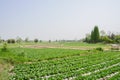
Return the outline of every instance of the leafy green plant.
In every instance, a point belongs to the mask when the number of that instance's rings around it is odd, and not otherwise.
[[[25,57],[25,51],[20,51],[22,52],[18,53],[18,56],[21,57]]]
[[[30,79],[41,80],[39,79],[46,80],[54,80],[71,79],[72,77],[76,80],[95,80],[101,78],[110,74],[113,72],[120,70],[120,65],[119,67],[120,61],[120,57],[119,59],[120,54],[118,52],[116,53],[102,54],[96,53],[83,56],[77,56],[79,55],[73,56],[65,57],[54,60],[46,60],[38,62],[34,62],[29,64],[17,64],[13,70],[13,72],[16,74],[12,76],[12,79],[19,80]],[[86,75],[82,75],[85,74],[88,73],[90,73]]]
[[[4,43],[2,49],[3,53],[5,51],[7,51],[7,43]]]
[[[103,48],[99,47],[94,50],[100,51],[104,51]]]

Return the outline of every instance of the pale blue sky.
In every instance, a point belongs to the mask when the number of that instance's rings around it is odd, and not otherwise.
[[[7,39],[10,38],[15,38],[18,36],[22,37],[23,38],[28,37],[31,39],[37,38],[43,40],[47,40],[52,39],[50,40],[61,39],[80,39],[84,37],[86,33],[90,33],[90,32],[96,24],[97,25],[98,25],[100,30],[102,30],[114,32],[120,32],[120,0],[0,0],[0,34],[1,38]]]

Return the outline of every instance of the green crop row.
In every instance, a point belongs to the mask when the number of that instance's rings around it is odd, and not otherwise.
[[[16,65],[14,69],[11,72],[15,74],[10,77],[11,80],[31,80],[29,79],[38,80],[36,79],[41,80],[39,79],[46,80],[44,79],[53,80],[57,80],[73,78],[76,79],[84,79],[86,80],[90,78],[91,79],[90,75],[93,75],[92,78],[95,79],[101,78],[102,76],[106,76],[107,75],[112,73],[108,71],[111,69],[115,72],[118,70],[120,70],[118,67],[120,66],[115,64],[118,64],[120,61],[120,54],[118,53],[109,53],[109,55],[106,51],[106,53],[98,54],[100,53],[86,55],[84,56],[79,56],[81,55],[76,56],[72,56],[64,58],[62,58],[55,60],[50,60],[37,62],[29,64],[22,64]],[[102,75],[101,77],[95,77],[96,72],[98,75]],[[85,76],[83,75],[88,73],[90,73],[89,75],[85,75]],[[106,70],[106,74],[104,75],[104,73]],[[112,66],[115,65],[117,66]],[[113,67],[110,67],[111,66]],[[100,71],[97,71],[98,70]],[[101,74],[100,73],[101,71]]]

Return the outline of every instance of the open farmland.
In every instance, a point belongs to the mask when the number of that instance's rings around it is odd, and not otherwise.
[[[62,0],[7,0],[0,0],[0,80],[120,80],[120,8],[120,0]]]
[[[11,75],[9,79],[12,80],[105,80],[103,79],[112,80],[119,80],[120,78],[120,52],[116,52],[106,51],[102,52],[96,51],[88,51],[74,50],[58,49],[43,49],[44,54],[40,54],[42,57],[41,57],[37,54],[36,53],[41,53],[40,49],[25,49],[24,51],[27,53],[28,50],[29,51],[28,54],[30,53],[31,57],[32,56],[33,56],[31,60],[28,60],[28,64],[27,62],[23,62],[25,63],[15,65],[13,69],[10,72]],[[32,53],[34,54],[39,57],[40,57],[39,59],[33,55],[32,55],[31,54]],[[50,59],[45,57],[45,56],[47,53],[49,58],[50,56]],[[52,56],[55,54],[59,56],[56,57]],[[47,51],[51,53],[50,54],[48,53],[47,52]],[[43,55],[44,57],[44,59],[42,59]],[[65,55],[68,54],[70,55]],[[38,52],[36,51],[38,50]],[[40,59],[42,60],[39,60]],[[29,62],[30,61],[32,62]]]
[[[1,49],[0,55],[1,53],[0,59],[4,61],[3,63],[10,64],[7,69],[6,72],[10,76],[6,79],[13,80],[93,80],[91,79],[96,80],[113,80],[120,79],[120,52],[118,51],[109,51],[111,50],[103,51],[99,51],[94,49],[94,48],[101,47],[105,49],[106,49],[106,47],[110,48],[109,47],[108,45],[96,44],[94,44],[78,43],[82,46],[77,46],[78,44],[76,43],[62,43],[62,47],[57,47],[61,45],[61,43],[48,43],[36,44],[30,43],[24,44],[24,43],[20,45],[24,46],[20,48],[18,44],[8,44],[8,50],[4,52]],[[91,48],[91,50],[81,50],[81,47],[84,47],[86,46]],[[43,48],[35,47],[25,47],[28,46],[49,46],[47,47],[41,47]],[[71,49],[71,47],[80,47],[79,49]],[[50,46],[54,46],[54,48],[48,47]],[[7,76],[7,74],[4,75]]]

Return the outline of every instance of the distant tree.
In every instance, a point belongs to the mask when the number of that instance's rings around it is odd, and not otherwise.
[[[105,43],[113,43],[113,39],[112,41],[108,36],[101,36],[101,41]]]
[[[116,35],[115,38],[115,42],[120,44],[120,35]]]
[[[34,39],[34,42],[37,43],[38,41],[38,39]]]
[[[7,43],[11,43],[10,38],[9,40],[8,38]]]
[[[115,34],[114,33],[110,33],[112,34],[108,37],[113,40],[115,39]]]
[[[91,36],[91,42],[95,43],[99,42],[100,37],[99,30],[98,26],[95,26],[93,31],[92,29]]]
[[[2,41],[1,36],[0,38],[0,44]]]
[[[11,39],[11,43],[15,43],[15,39]]]
[[[23,40],[19,37],[17,37],[16,40],[17,43],[21,43],[22,41]]]
[[[42,41],[43,40],[40,40],[40,44]]]
[[[93,30],[92,30],[90,35],[86,35],[86,38],[83,40],[84,42],[93,43],[101,42],[106,43],[115,43],[120,44],[120,33],[115,34],[109,31],[106,35],[106,32],[103,30],[99,32],[99,30],[98,26],[95,26]],[[101,35],[101,36],[100,37],[100,35]]]
[[[103,30],[101,30],[100,33],[101,36],[105,36],[106,34],[107,33]]]
[[[91,32],[91,42],[93,43],[95,38],[93,29]]]
[[[29,38],[27,36],[25,39],[25,42],[28,42],[29,40]]]
[[[98,26],[95,26],[94,31],[94,39],[95,43],[98,42],[99,42],[99,41],[100,36]]]
[[[55,42],[58,42],[58,40],[55,40]]]
[[[7,43],[15,43],[15,39],[9,39],[8,38]]]
[[[82,40],[85,42],[86,42],[90,43],[91,39],[91,35],[90,34],[86,34],[86,38]]]
[[[49,40],[49,43],[51,43],[51,40]]]
[[[2,49],[0,50],[4,51],[7,51],[7,44],[6,41],[3,45]]]

